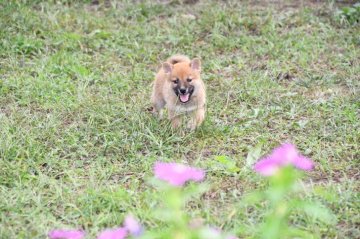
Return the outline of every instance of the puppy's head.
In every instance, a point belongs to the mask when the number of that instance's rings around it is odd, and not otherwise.
[[[163,63],[162,67],[164,71],[168,76],[168,80],[169,80],[174,92],[182,104],[185,104],[191,101],[192,97],[196,96],[197,90],[201,83],[200,75],[201,69],[201,63],[200,59],[196,58],[189,62],[180,62],[173,65],[168,63],[167,62]]]

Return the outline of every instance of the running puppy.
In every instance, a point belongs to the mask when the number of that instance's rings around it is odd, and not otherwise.
[[[171,57],[165,62],[162,65],[155,78],[151,100],[153,107],[153,112],[159,115],[160,119],[162,116],[162,110],[165,106],[168,111],[168,117],[171,121],[174,128],[181,126],[182,117],[185,113],[191,116],[189,121],[187,123],[187,127],[193,130],[202,124],[205,116],[205,109],[206,97],[205,86],[200,76],[201,68],[201,61],[197,58],[191,60],[187,57],[182,55],[176,55]]]

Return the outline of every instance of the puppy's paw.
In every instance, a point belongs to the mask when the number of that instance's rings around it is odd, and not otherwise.
[[[175,129],[179,128],[181,124],[181,119],[180,121],[179,117],[175,117],[171,119],[171,124],[174,129]]]
[[[187,128],[189,130],[193,131],[197,128],[197,124],[195,119],[190,119],[192,120],[188,121],[186,129]]]
[[[154,117],[156,117],[161,120],[163,117],[163,110],[156,110],[156,108],[154,107],[150,107],[149,106],[148,111],[151,112]]]

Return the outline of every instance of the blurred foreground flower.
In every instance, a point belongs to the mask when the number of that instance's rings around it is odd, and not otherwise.
[[[127,235],[127,229],[122,227],[114,229],[108,229],[100,233],[100,236],[99,234],[98,239],[124,239]]]
[[[290,164],[301,170],[312,170],[314,165],[313,161],[306,157],[300,154],[294,145],[288,143],[283,145],[273,150],[272,154],[268,156],[263,158],[255,164],[254,169],[259,173],[265,176],[270,176],[274,174],[282,167],[286,166]]]
[[[228,234],[223,232],[221,229],[213,227],[203,226],[200,230],[199,238],[204,239],[240,239],[235,236],[229,235]]]
[[[155,165],[154,169],[155,177],[159,179],[163,180],[174,186],[183,186],[186,182],[191,180],[194,181],[199,181],[203,180],[205,176],[205,172],[203,170],[194,168],[184,165],[175,163],[171,163],[157,162]]]
[[[131,215],[129,215],[125,218],[124,222],[124,226],[131,235],[136,237],[140,236],[143,232],[143,228],[139,222]]]
[[[143,228],[141,224],[131,215],[127,215],[125,219],[123,224],[125,225],[122,227],[117,228],[113,229],[107,229],[100,233],[100,235],[96,238],[99,239],[124,239],[129,234],[135,237],[140,237],[143,233]],[[85,236],[85,232],[77,230],[52,230],[48,235],[50,239],[81,239]]]
[[[85,232],[80,230],[53,230],[48,234],[49,238],[54,239],[81,239],[85,236]]]

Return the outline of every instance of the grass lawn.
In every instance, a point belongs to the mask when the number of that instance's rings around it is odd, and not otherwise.
[[[101,1],[97,3],[60,0],[38,3],[42,1],[1,1],[0,6],[0,238],[45,238],[48,231],[54,228],[84,228],[91,238],[104,228],[118,226],[129,211],[149,228],[163,226],[151,216],[159,195],[148,183],[154,162],[158,160],[184,163],[205,169],[210,190],[188,206],[188,213],[195,218],[202,217],[207,223],[231,231],[242,237],[253,237],[252,229],[263,217],[262,208],[239,209],[238,202],[247,193],[266,187],[267,182],[250,168],[253,163],[282,142],[290,141],[297,145],[300,151],[315,161],[316,169],[307,174],[304,186],[312,190],[303,198],[316,198],[333,211],[337,218],[336,225],[329,225],[302,215],[292,215],[291,223],[319,238],[360,238],[360,164],[360,26],[338,22],[335,15],[338,5],[330,2],[308,1],[282,1],[262,2],[202,0],[194,4],[189,1]],[[157,66],[175,52],[202,58],[203,78],[207,86],[208,99],[206,120],[198,130],[184,135],[172,130],[167,120],[159,121],[149,113],[151,85]],[[221,163],[225,158],[230,164]]]

